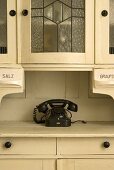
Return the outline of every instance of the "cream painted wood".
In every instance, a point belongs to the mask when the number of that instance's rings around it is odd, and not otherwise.
[[[109,31],[110,33],[109,28],[109,17],[110,17],[109,13],[110,13],[109,9],[109,5],[110,1],[108,0],[96,0],[95,3],[96,1],[95,10],[96,8],[95,24],[95,63],[98,64],[114,64],[114,54],[109,54]],[[103,17],[101,14],[101,13],[103,10],[107,10],[108,11],[108,15],[107,17]]]
[[[101,170],[101,169],[105,170],[109,169],[107,170],[113,170],[114,168],[114,159],[61,159],[57,161],[57,168],[58,166],[57,170],[70,170],[68,169],[73,170]]]
[[[112,98],[105,96],[107,95],[102,95],[102,99],[97,96],[93,94],[91,98],[90,94],[88,97],[88,90],[90,87],[90,80],[91,82],[90,75],[89,77],[90,72],[45,72],[41,71],[43,72],[26,72],[25,75],[25,85],[26,87],[25,98],[22,98],[18,96],[13,95],[9,95],[4,98],[3,98],[1,107],[0,108],[0,121],[31,121],[32,123],[33,119],[32,116],[33,108],[44,101],[55,98],[61,98],[68,99],[76,103],[77,103],[79,108],[77,113],[73,113],[73,115],[72,120],[76,120],[78,119],[90,121],[114,121],[114,103]]]
[[[86,71],[92,72],[93,70],[94,69],[99,68],[106,69],[110,69],[110,68],[114,69],[114,66],[112,65],[106,65],[98,64],[100,65],[96,64],[98,65],[94,64],[88,65],[89,64],[84,65],[86,64],[78,64],[80,65],[76,64],[22,64],[22,68],[23,67],[25,71],[83,71],[88,72]]]
[[[31,169],[34,170],[56,170],[56,160],[52,159],[43,159],[45,160],[39,159],[8,159],[4,160],[6,159],[1,159],[0,161],[0,165],[1,169],[6,170],[31,170]]]
[[[114,80],[113,82],[114,69],[110,68],[111,69],[94,69],[94,70],[91,75],[91,84],[90,82],[92,90],[93,93],[106,94],[110,96],[114,99]],[[104,75],[106,77],[100,77]]]
[[[53,155],[57,154],[56,153],[56,138],[45,138],[47,139],[43,138],[0,138],[0,154],[29,154],[50,155],[48,154]],[[12,144],[11,148],[8,149],[3,145],[7,142],[11,142]]]
[[[17,1],[17,5],[18,4],[20,8],[18,8],[19,17],[18,20],[18,29],[20,36],[20,38],[18,35],[19,42],[18,40],[19,48],[20,48],[19,51],[21,51],[21,54],[19,53],[20,54],[18,62],[21,63],[61,63],[65,63],[70,64],[68,63],[85,64],[93,64],[94,62],[94,1],[92,0],[84,0],[86,1],[85,5],[86,3],[86,16],[85,33],[86,37],[85,38],[85,53],[31,53],[31,18],[31,0],[26,1],[20,0],[22,1]],[[29,11],[29,15],[25,17],[24,16],[23,17],[21,13],[23,9],[27,9]],[[21,23],[21,29],[19,25],[19,24]],[[21,40],[21,44],[20,42]]]
[[[30,155],[30,154],[25,155],[23,154],[17,155],[13,154],[9,155],[10,154],[3,154],[5,155],[0,155],[0,159],[30,159],[28,160],[32,159],[30,160],[37,159],[57,159],[55,160],[62,159],[114,159],[114,155],[99,155],[101,154],[97,155],[90,155],[86,154],[82,155],[83,154],[77,155],[40,155],[34,154]]]
[[[39,155],[35,154],[29,155],[31,154],[23,155],[25,154],[17,155],[13,154],[9,155],[10,154],[3,154],[5,155],[0,155],[0,159],[10,159],[8,158],[13,159],[57,159],[55,160],[60,159],[111,159],[109,158],[114,159],[114,155],[99,155],[101,154],[97,155],[87,155],[89,154],[81,155],[82,154],[78,155]]]
[[[9,13],[11,10],[15,10],[16,12],[16,0],[9,0],[11,1],[7,1],[7,41],[8,53],[6,54],[0,54],[0,63],[11,63],[16,64],[17,60],[17,51],[16,36],[16,16],[13,17],[9,15]]]
[[[109,137],[103,138],[82,138],[78,137],[80,138],[59,138],[58,141],[58,154],[65,155],[76,154],[74,155],[79,154],[79,155],[82,154],[114,154],[114,139],[112,138],[107,138]],[[110,147],[106,149],[103,145],[104,145],[104,142],[108,142],[110,143]]]
[[[22,67],[20,66],[15,67],[17,66],[15,65],[11,67],[9,66],[5,66],[0,68],[0,101],[2,100],[3,96],[7,95],[8,94],[16,93],[20,93],[24,92],[25,83],[24,82],[24,71]]]
[[[23,67],[25,71],[92,71],[95,66],[93,65],[85,65],[83,64],[84,65],[79,64],[81,65],[75,64],[22,64]]]
[[[29,92],[25,95],[29,98],[31,97],[29,96],[34,96],[34,98],[46,98],[48,95],[48,98],[78,98],[79,94],[79,80],[80,74],[77,72],[38,72],[40,73],[34,72],[30,72],[26,74],[30,76],[28,76],[26,77],[26,81],[28,84],[27,88],[26,86],[26,91]],[[75,80],[74,82],[74,78],[75,76]],[[33,81],[32,81],[29,80],[33,80]],[[34,81],[34,85],[33,82]],[[51,88],[51,92],[50,90]],[[34,79],[33,78],[34,76]],[[51,83],[52,82],[54,83]],[[57,88],[58,87],[60,88]]]
[[[20,138],[45,138],[45,140],[48,138],[77,138],[75,139],[82,138],[91,138],[95,139],[99,138],[98,143],[98,149],[99,147],[99,142],[104,142],[104,140],[108,140],[109,139],[112,141],[114,139],[110,139],[110,138],[114,138],[114,122],[87,122],[87,124],[83,124],[79,123],[74,124],[73,123],[71,127],[61,127],[57,128],[55,127],[51,128],[43,126],[44,125],[37,124],[33,122],[25,122],[4,121],[0,122],[0,137],[3,138],[13,138],[15,137]],[[99,141],[100,140],[102,141]]]
[[[47,170],[47,168],[51,170],[65,170],[69,169],[74,170],[90,170],[97,169],[101,170],[101,168],[106,169],[112,170],[114,167],[113,161],[114,159],[114,151],[113,147],[114,143],[114,123],[109,122],[107,123],[95,122],[87,124],[88,127],[82,124],[75,125],[68,128],[47,128],[47,127],[28,122],[14,122],[0,122],[0,164],[3,170],[7,169],[12,170],[19,167],[19,170],[29,170],[29,168],[35,170]],[[12,141],[12,147],[9,149],[3,149],[3,146],[6,141]],[[104,140],[110,142],[110,148],[105,149],[102,147],[102,143]],[[57,146],[54,146],[56,152],[52,154],[50,147],[52,148],[53,142],[56,143],[57,141]],[[55,135],[59,139],[53,138]],[[46,145],[49,149],[47,151]],[[6,135],[8,137],[2,137]],[[11,135],[16,137],[12,137],[11,139]],[[43,153],[48,153],[46,154],[41,154]],[[29,135],[29,138],[26,136]],[[52,143],[49,141],[53,141]],[[65,134],[66,132],[66,138]]]

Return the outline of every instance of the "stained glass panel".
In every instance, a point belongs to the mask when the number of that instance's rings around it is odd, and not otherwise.
[[[32,28],[31,32],[32,40],[31,49],[32,53],[45,52],[69,52],[84,53],[85,51],[85,0],[42,0],[42,4],[40,0],[30,0],[32,1],[31,6],[31,11],[32,9],[31,16],[31,24],[32,24],[31,28]]]

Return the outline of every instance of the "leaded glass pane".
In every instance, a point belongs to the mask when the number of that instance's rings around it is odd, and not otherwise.
[[[64,3],[63,4],[67,5],[67,6],[71,7],[72,1],[73,0],[59,0]]]
[[[33,17],[31,21],[32,25],[31,31],[32,33],[32,52],[35,53],[39,52],[43,52],[43,17],[39,17],[39,20],[37,17]]]
[[[33,9],[31,13],[32,17],[34,17],[37,16],[35,17],[39,16],[43,16],[43,9]]]
[[[63,21],[69,18],[71,18],[71,8],[70,8],[67,6],[63,4]],[[70,23],[71,23],[71,22],[70,21]]]
[[[109,16],[110,20],[110,34],[109,32],[110,36],[109,40],[110,38],[109,43],[109,52],[110,54],[114,54],[114,0],[110,0],[110,11],[109,9],[110,13],[110,18]]]
[[[49,5],[54,3],[56,1],[54,0],[41,0],[44,1],[44,7],[49,6]]]
[[[77,18],[73,17],[72,22],[72,51],[75,52],[83,53],[85,47],[84,44],[85,44],[84,39],[85,35],[84,30],[85,29],[84,26],[84,19],[82,18]]]
[[[43,52],[71,52],[84,53],[85,51],[85,0],[42,0],[43,4],[42,5],[41,0],[30,0],[32,1],[31,6],[31,11],[32,9],[31,16],[31,24],[32,24],[31,28],[32,28],[31,32],[32,40],[31,49],[32,53]]]
[[[72,7],[75,8],[85,8],[85,0],[72,0]]]
[[[31,0],[31,4],[32,8],[43,8],[43,0]]]
[[[63,22],[58,25],[58,51],[61,52],[71,52],[71,23],[70,25],[71,21],[71,18]]]
[[[7,52],[7,0],[0,0],[0,54],[6,54]]]
[[[44,19],[44,51],[47,52],[57,52],[57,28],[55,23],[47,19]]]
[[[49,6],[47,6],[44,11],[45,18],[47,18],[51,20],[53,19],[53,6],[51,5]]]

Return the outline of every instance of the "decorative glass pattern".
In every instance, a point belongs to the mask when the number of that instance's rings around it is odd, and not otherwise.
[[[0,0],[0,54],[6,54],[7,52],[7,0]]]
[[[109,16],[110,22],[110,29],[109,36],[110,34],[109,39],[109,52],[110,54],[114,54],[114,0],[110,0],[110,11],[109,9],[110,13],[110,18]]]
[[[69,52],[84,53],[85,51],[85,0],[31,0],[31,49],[32,53],[45,52]]]

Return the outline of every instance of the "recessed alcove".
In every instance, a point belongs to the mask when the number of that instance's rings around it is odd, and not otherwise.
[[[41,71],[37,72],[29,71],[25,73],[25,91],[24,93],[8,95],[3,98],[0,109],[0,121],[32,121],[32,113],[35,106],[49,99],[56,99],[54,98],[61,99],[67,99],[72,101],[78,104],[78,111],[77,113],[73,113],[73,120],[82,119],[80,120],[95,121],[114,121],[114,102],[112,98],[110,96],[98,94],[93,94],[91,91],[91,78],[90,76],[91,72],[57,72],[49,72]]]

